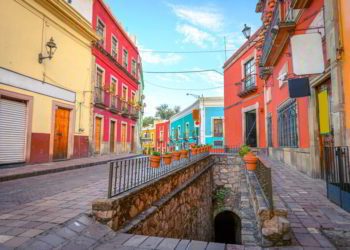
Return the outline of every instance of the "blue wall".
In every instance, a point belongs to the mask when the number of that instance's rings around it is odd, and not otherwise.
[[[177,146],[179,147],[185,141],[184,138],[186,123],[189,123],[189,138],[186,142],[191,143],[196,143],[196,138],[192,137],[197,135],[195,134],[194,133],[195,129],[194,125],[194,121],[192,117],[192,113],[190,113],[182,117],[177,120],[171,122],[170,127],[170,132],[169,130],[170,135],[170,139],[173,141],[172,145]],[[178,140],[176,140],[175,136],[176,130],[177,132],[179,125],[181,129],[181,134],[178,135]]]
[[[214,145],[214,141],[223,141],[224,139],[224,137],[213,137],[214,130],[213,125],[213,118],[220,118],[224,119],[224,111],[223,107],[206,107],[205,110],[205,137],[206,135],[205,143],[210,145]]]

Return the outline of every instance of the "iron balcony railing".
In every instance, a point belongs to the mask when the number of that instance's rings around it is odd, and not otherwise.
[[[150,156],[143,156],[127,159],[112,161],[109,164],[109,173],[108,194],[108,198],[116,196],[127,191],[161,177],[178,169],[187,167],[187,166],[208,156],[209,154],[208,152],[194,155],[190,154],[188,158],[182,158],[178,161],[174,161],[169,165],[165,165],[161,160],[161,164],[159,168],[150,168]]]
[[[100,86],[95,86],[94,97],[94,103],[97,104],[103,104],[104,106],[104,91],[102,87]]]

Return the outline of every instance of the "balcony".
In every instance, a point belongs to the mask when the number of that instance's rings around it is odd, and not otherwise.
[[[134,120],[140,119],[139,118],[139,112],[138,108],[134,107],[136,106],[130,105],[130,118]]]
[[[110,111],[115,114],[120,114],[121,112],[121,102],[118,96],[115,96],[111,94],[110,98],[111,102]]]
[[[295,30],[296,24],[295,20],[296,12],[290,5],[292,0],[289,0],[282,3],[278,2],[275,8],[272,21],[265,35],[265,39],[263,47],[262,58],[261,56],[260,66],[265,67],[271,67],[275,64],[283,49],[289,37],[289,34]]]
[[[242,80],[242,88],[240,92],[239,91],[238,96],[242,98],[254,93],[257,92],[256,79],[256,74],[251,74],[253,75],[248,75],[247,77]]]
[[[121,101],[121,115],[124,117],[128,117],[130,113],[129,105],[126,101],[122,100]]]
[[[95,87],[94,96],[94,105],[97,107],[101,108],[105,108],[106,106],[104,100],[104,91],[102,87],[98,86]]]
[[[291,8],[296,9],[301,9],[308,8],[310,5],[312,1],[310,0],[292,0],[291,4]]]

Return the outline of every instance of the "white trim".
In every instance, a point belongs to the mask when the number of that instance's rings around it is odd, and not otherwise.
[[[0,68],[0,83],[10,86],[22,89],[40,94],[63,100],[68,102],[75,103],[76,101],[76,93],[72,91],[56,86],[46,82],[40,81],[18,73],[2,68]]]
[[[257,143],[257,147],[261,146],[260,145],[259,138],[259,102],[256,102],[255,104],[248,106],[244,108],[243,107],[241,112],[242,116],[242,141],[244,145],[245,143],[245,113],[255,110],[256,112],[256,129]]]
[[[122,64],[123,68],[127,68],[125,69],[128,71],[129,71],[128,67],[129,69],[129,52],[123,45],[122,50]],[[125,67],[124,64],[124,51],[128,52],[127,53],[127,66]]]
[[[111,126],[112,120],[115,124],[114,133],[114,149],[113,153],[116,153],[117,151],[117,143],[118,133],[117,135],[118,128],[117,130],[118,126],[118,120],[113,118],[110,118],[109,125],[109,134],[108,141],[109,139],[108,143],[110,147],[110,139],[111,135],[110,134],[111,130]],[[109,149],[110,151],[110,148]]]
[[[115,35],[113,34],[111,34],[111,54],[113,58],[113,40],[114,38],[117,42],[116,51],[116,58],[113,59],[116,59],[118,62],[119,56],[119,41]]]
[[[93,124],[94,122],[93,133],[94,133],[93,136],[94,137],[93,144],[94,152],[92,153],[96,154],[96,140],[95,136],[96,132],[96,118],[100,118],[101,119],[101,123],[100,140],[100,150],[99,154],[101,155],[103,151],[103,138],[104,122],[104,115],[103,115],[96,113],[94,115],[94,119]]]
[[[96,28],[96,32],[97,34],[98,22],[98,21],[102,22],[102,23],[104,26],[103,39],[104,43],[103,44],[103,48],[106,48],[107,43],[106,39],[107,35],[106,37],[107,33],[106,35],[107,31],[107,27],[105,22],[98,16],[97,17]]]
[[[224,139],[224,117],[220,116],[212,116],[211,119],[211,134],[207,137],[214,137],[212,138],[216,137],[214,135],[214,120],[220,120],[218,119],[222,120],[222,124],[223,128],[222,127],[223,132],[223,136],[222,136]]]
[[[123,96],[123,88],[125,87],[127,91],[126,92],[126,96],[125,101],[127,102],[129,99],[129,89],[127,85],[123,83],[122,82],[122,87],[121,98],[123,98],[122,94]]]

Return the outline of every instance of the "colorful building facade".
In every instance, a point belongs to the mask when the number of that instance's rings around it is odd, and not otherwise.
[[[188,107],[177,114],[170,118],[170,147],[176,149],[187,148],[191,144],[207,144],[218,147],[224,147],[224,122],[223,97],[201,97],[201,98]],[[194,110],[198,112],[199,116],[196,122],[194,118]]]
[[[11,0],[0,2],[0,30],[1,34],[0,47],[0,164],[31,163],[38,163],[87,156],[89,155],[89,138],[92,126],[90,119],[92,107],[92,80],[91,75],[93,62],[91,52],[91,44],[97,40],[95,33],[92,29],[89,21],[66,2],[54,0]]]
[[[142,94],[141,61],[138,49],[130,36],[126,33],[102,0],[94,0],[93,7],[92,24],[100,38],[99,42],[94,44],[93,53],[95,59],[94,78],[95,82],[94,87],[94,111],[93,122],[94,126],[93,131],[93,150],[95,154],[107,154],[137,152],[139,137],[138,129],[139,125],[138,121],[142,110]]]
[[[265,126],[264,81],[257,76],[259,63],[258,59],[262,52],[257,50],[259,43],[258,38],[261,34],[261,30],[258,30],[248,41],[227,60],[224,66],[224,82],[225,128],[226,137],[225,138],[226,145],[233,147],[238,147],[244,144],[253,147],[266,147],[266,139]]]
[[[156,138],[156,132],[154,124],[149,125],[149,126],[142,128],[141,133],[141,144],[143,151],[144,154],[151,154],[154,150],[155,152]]]
[[[170,124],[168,120],[163,120],[165,121],[155,121],[154,126],[155,124],[155,150],[159,152],[166,153],[164,152],[168,151],[170,145],[169,142],[170,142],[169,137],[169,124]]]

